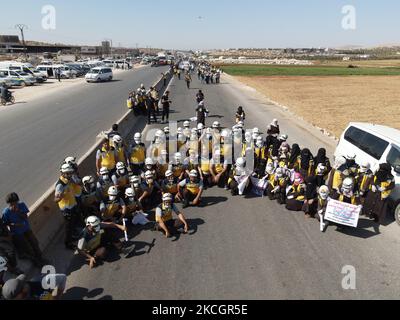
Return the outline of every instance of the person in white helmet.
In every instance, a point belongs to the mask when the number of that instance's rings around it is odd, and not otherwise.
[[[162,181],[161,186],[163,194],[167,193],[172,195],[173,197],[173,201],[176,202],[181,202],[182,200],[178,192],[178,180],[174,175],[172,170],[167,170],[165,174],[165,179]]]
[[[116,135],[112,137],[114,147],[116,154],[116,161],[124,163],[126,166],[128,163],[128,153],[123,140],[121,136],[117,135]]]
[[[139,199],[142,195],[144,191],[143,190],[141,184],[142,183],[141,178],[140,176],[131,176],[130,179],[130,188],[134,191],[135,197],[136,200],[140,200]]]
[[[149,154],[152,158],[156,159],[157,158],[160,156],[162,150],[166,150],[168,151],[166,144],[166,136],[163,130],[157,130],[155,133],[154,140],[151,145],[150,148]]]
[[[335,159],[335,163],[329,175],[328,176],[328,180],[326,184],[331,191],[335,191],[333,190],[339,191],[341,185],[343,180],[343,176],[341,171],[340,170],[345,163],[346,161],[347,160],[343,157],[339,157]]]
[[[370,168],[372,167],[368,161],[363,161],[360,166],[357,176],[356,185],[355,187],[357,191],[359,191],[362,202],[364,201],[368,191],[370,188],[372,184],[373,180],[373,173]]]
[[[168,169],[172,171],[174,174],[174,176],[179,180],[177,181],[182,181],[184,178],[186,166],[182,158],[182,154],[178,152],[174,154],[174,158],[171,162]]]
[[[179,183],[178,188],[179,192],[179,196],[183,201],[183,208],[190,206],[199,206],[201,202],[201,198],[203,191],[203,180],[199,179],[199,175],[196,170],[192,170],[189,175],[189,178],[184,180]]]
[[[249,178],[250,174],[246,166],[246,159],[240,156],[236,161],[235,165],[232,167],[228,181],[228,187],[231,192],[232,196],[236,196],[240,194],[244,195],[248,193],[250,186],[250,180]],[[242,193],[239,188],[243,186]]]
[[[151,222],[147,219],[148,215],[143,212],[143,209],[139,201],[137,200],[134,189],[128,187],[125,191],[125,196],[124,201],[126,205],[127,209],[127,213],[126,217],[133,220],[131,220],[133,225],[145,225]]]
[[[325,185],[324,185],[319,188],[318,193],[318,203],[316,219],[320,222],[320,232],[324,232],[326,228],[329,224],[329,220],[324,220],[327,206],[329,200],[330,192],[329,188]]]
[[[79,175],[79,171],[78,166],[76,159],[76,157],[71,157],[71,156],[66,158],[62,164],[62,165],[66,164],[70,166],[74,171],[72,174],[71,178],[72,186],[74,187],[75,197],[78,203],[78,208],[81,212],[82,210],[82,181]]]
[[[90,269],[92,269],[107,257],[110,246],[112,246],[118,250],[122,250],[122,244],[116,235],[116,233],[110,230],[119,230],[123,232],[126,231],[126,227],[112,222],[103,222],[96,216],[91,216],[86,219],[85,223],[86,225],[82,232],[81,238],[78,242],[78,252],[84,257],[89,264]]]
[[[139,175],[140,173],[143,169],[144,164],[146,155],[146,147],[144,143],[142,141],[142,137],[141,133],[137,132],[134,136],[134,141],[131,146],[129,150],[129,161],[131,170],[134,176],[135,175]]]
[[[169,238],[173,235],[179,232],[179,229],[183,228],[184,233],[187,233],[189,230],[189,226],[183,213],[179,211],[179,210],[175,204],[173,204],[173,196],[167,193],[163,195],[162,200],[162,204],[156,208],[156,230],[163,231],[166,237]],[[174,219],[173,214],[175,214],[179,219]]]
[[[119,125],[117,124],[113,124],[111,131],[107,133],[107,137],[109,141],[110,145],[110,146],[114,147],[114,143],[113,138],[115,135],[121,136],[121,134],[119,132]]]
[[[76,185],[72,180],[72,176],[74,173],[74,169],[68,164],[63,164],[60,170],[61,175],[58,181],[55,186],[55,196],[54,200],[58,205],[61,212],[65,220],[65,237],[64,244],[67,249],[73,250],[76,248],[73,244],[73,233],[75,228],[80,224],[81,216],[76,198]]]
[[[157,167],[156,162],[152,159],[154,158],[148,157],[147,159],[146,157],[144,171],[142,172],[141,177],[143,179],[145,179],[145,173],[148,171],[150,171],[153,175],[154,180],[158,181],[157,172]]]
[[[268,128],[267,134],[274,136],[276,139],[280,134],[280,129],[279,124],[277,119],[274,119]]]
[[[223,188],[227,189],[228,188],[227,184],[229,176],[229,167],[228,160],[224,160],[224,155],[222,154],[220,149],[215,149],[213,156],[210,162],[210,171],[212,176],[213,182],[213,184],[219,187],[219,188]]]
[[[205,126],[205,120],[207,116],[208,112],[207,108],[205,106],[204,101],[201,101],[196,109],[197,124],[201,124],[200,123],[204,126]]]
[[[101,201],[100,206],[100,212],[102,217],[104,221],[109,222],[115,222],[122,218],[126,217],[127,210],[126,206],[123,200],[119,195],[118,187],[111,186],[108,191],[108,199]]]
[[[125,163],[121,162],[118,162],[116,166],[116,170],[114,174],[112,175],[112,179],[114,186],[117,186],[120,191],[122,191],[128,186],[129,182],[129,174],[127,169]]]
[[[97,151],[96,156],[96,167],[98,175],[100,175],[100,169],[103,167],[107,168],[110,172],[114,172],[117,161],[117,154],[114,148],[110,146],[109,140],[108,139],[104,139],[102,143],[102,148]]]
[[[147,211],[151,209],[153,209],[151,208],[159,203],[160,203],[161,192],[161,188],[158,183],[155,179],[154,173],[151,171],[146,171],[145,174],[144,180],[141,185],[142,191],[143,189],[143,193],[138,199],[143,208]]]
[[[108,197],[108,191],[110,187],[114,185],[114,184],[112,180],[112,176],[107,168],[106,169],[105,167],[100,169],[100,175],[99,175],[97,183],[96,182],[97,195],[99,199],[107,199]]]
[[[95,178],[92,176],[85,176],[82,180],[83,187],[82,190],[82,205],[85,218],[86,217],[93,215],[97,215],[99,206],[100,198],[98,197],[98,193],[97,191]]]
[[[355,179],[351,177],[347,177],[345,178],[344,178],[341,186],[339,191],[334,191],[331,196],[331,198],[338,201],[347,203],[358,206],[361,205],[359,194],[355,189]]]
[[[269,185],[267,188],[267,193],[270,200],[277,200],[278,204],[282,204],[280,205],[286,204],[286,188],[287,188],[289,184],[289,180],[287,176],[284,168],[277,168],[274,173],[273,176],[274,178],[271,177]]]
[[[159,158],[156,163],[156,175],[161,181],[165,176],[165,174],[169,167],[169,158],[168,151],[166,150],[162,150]]]

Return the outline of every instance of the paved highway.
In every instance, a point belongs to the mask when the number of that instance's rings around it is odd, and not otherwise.
[[[400,243],[399,230],[394,222],[380,228],[370,221],[362,220],[358,230],[339,231],[330,226],[325,234],[320,233],[317,220],[305,220],[303,213],[292,213],[265,198],[232,198],[228,192],[214,188],[206,191],[204,199],[207,204],[206,208],[190,208],[184,211],[192,227],[191,233],[174,240],[166,239],[160,234],[148,230],[134,229],[131,235],[135,249],[129,257],[113,256],[110,261],[91,271],[82,260],[63,250],[61,237],[46,254],[53,259],[58,271],[68,273],[68,288],[65,299],[282,299],[398,299],[400,280],[398,269],[400,258],[397,252]],[[295,141],[316,151],[319,146],[326,146],[331,154],[335,144],[316,130],[308,128],[300,121],[294,121],[290,114],[266,102],[255,92],[239,85],[226,76],[220,85],[202,85],[196,79],[191,90],[187,89],[183,80],[173,80],[171,88],[174,113],[172,120],[183,120],[193,116],[195,94],[199,88],[204,90],[211,117],[207,120],[209,125],[217,118],[226,126],[232,126],[234,112],[239,104],[245,107],[248,127],[258,127],[264,130],[273,118],[280,118],[281,130],[289,134],[291,143]],[[346,290],[342,288],[343,271],[344,266],[354,266],[356,270],[356,290]],[[98,108],[106,108],[101,104]]]
[[[96,141],[97,136],[102,130],[107,130],[126,113],[126,99],[130,90],[138,88],[142,82],[147,88],[161,77],[161,73],[169,67],[155,68],[145,67],[139,69],[120,73],[114,77],[114,81],[106,83],[90,84],[85,82],[51,94],[41,99],[35,99],[30,102],[17,104],[12,107],[0,109],[0,204],[4,202],[5,195],[12,191],[19,193],[21,198],[31,205],[56,181],[60,164],[65,156],[72,155],[81,158]]]

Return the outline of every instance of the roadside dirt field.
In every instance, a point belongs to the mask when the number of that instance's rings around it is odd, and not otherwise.
[[[234,77],[240,81],[254,88],[272,100],[284,106],[314,125],[325,129],[338,138],[350,122],[369,122],[381,124],[400,129],[400,76],[361,76],[339,77],[334,76],[328,77]]]

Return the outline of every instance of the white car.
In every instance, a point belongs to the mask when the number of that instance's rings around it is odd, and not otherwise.
[[[93,68],[86,74],[85,78],[87,82],[94,82],[107,81],[111,81],[113,78],[113,72],[111,68],[105,67],[95,67],[97,68]]]
[[[368,123],[350,123],[342,135],[334,155],[336,159],[352,153],[356,155],[356,161],[359,165],[366,160],[371,164],[371,169],[374,173],[379,169],[379,165],[383,163],[389,163],[392,167],[392,173],[395,178],[395,188],[392,192],[390,198],[390,205],[394,212],[396,220],[400,225],[400,130],[380,125],[376,125]]]
[[[18,72],[11,70],[6,69],[2,69],[0,72],[3,76],[11,80],[17,80],[20,82],[21,86],[31,86],[35,84],[37,82],[36,81],[35,77],[30,74],[29,74],[22,72]]]

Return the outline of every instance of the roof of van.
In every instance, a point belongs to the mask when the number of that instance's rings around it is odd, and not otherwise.
[[[385,138],[390,141],[394,142],[399,145],[400,145],[400,130],[393,128],[381,125],[378,125],[370,123],[358,123],[354,122],[356,123],[350,123],[350,125],[353,125],[363,130],[372,132]]]

